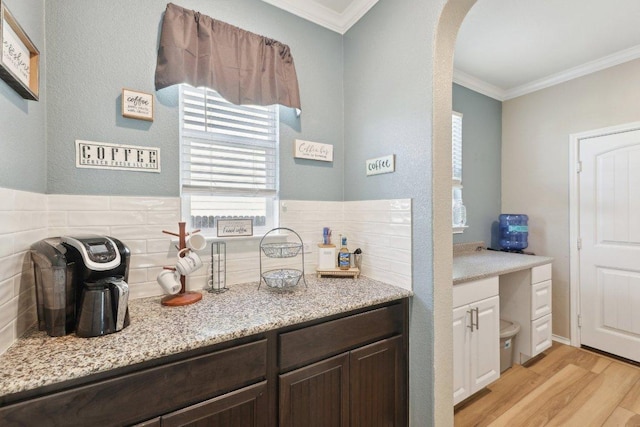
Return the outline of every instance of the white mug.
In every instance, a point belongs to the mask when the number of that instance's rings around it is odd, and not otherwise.
[[[178,252],[178,259],[175,267],[178,273],[182,275],[188,275],[202,267],[203,263],[197,253],[187,248],[184,248]],[[184,257],[180,257],[181,254],[186,251],[188,251]]]
[[[206,238],[202,234],[196,233],[190,235],[186,237],[186,247],[194,251],[203,250],[206,246]]]
[[[181,289],[181,283],[179,279],[179,273],[175,271],[169,270],[162,270],[157,277],[157,281],[165,292],[172,295],[179,293]]]

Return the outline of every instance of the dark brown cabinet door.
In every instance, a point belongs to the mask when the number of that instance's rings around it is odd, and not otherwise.
[[[349,352],[339,355],[280,376],[280,427],[345,427],[349,425]]]
[[[406,395],[406,380],[403,374],[403,360],[401,351],[403,342],[401,336],[392,338],[377,342],[355,350],[350,353],[351,397],[351,406],[350,411],[351,427],[401,427],[406,425],[405,415]]]
[[[268,425],[268,404],[266,382],[262,382],[209,400],[166,415],[161,418],[161,427],[264,427]]]

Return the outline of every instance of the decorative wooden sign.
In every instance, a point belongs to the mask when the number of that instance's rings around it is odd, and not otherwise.
[[[395,172],[395,155],[390,155],[382,157],[366,160],[366,175],[368,176],[389,173]]]
[[[91,168],[117,170],[124,170],[144,172],[160,172],[160,148],[135,146],[78,140],[76,140],[76,167],[81,168]]]
[[[124,117],[149,121],[153,121],[154,115],[154,101],[153,94],[135,91],[127,89],[122,89],[122,114]]]
[[[253,236],[253,219],[217,219],[217,237],[228,237]]]
[[[294,157],[297,158],[321,161],[329,162],[333,162],[333,145],[314,142],[296,139],[294,149]]]
[[[21,96],[26,99],[39,101],[39,51],[1,0],[0,1],[0,77]]]

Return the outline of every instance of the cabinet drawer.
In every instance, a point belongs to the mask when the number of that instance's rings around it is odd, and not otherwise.
[[[552,263],[543,265],[531,268],[531,283],[534,284],[552,279]]]
[[[531,348],[532,352],[531,357],[536,356],[546,349],[551,347],[552,343],[552,315],[549,314],[531,322]]]
[[[453,286],[453,308],[455,308],[498,295],[499,291],[499,276],[472,281],[459,284]]]
[[[551,307],[552,301],[552,280],[542,282],[532,285],[531,290],[531,320],[534,320],[551,313],[552,309]]]
[[[60,426],[83,425],[107,426],[128,425],[166,413],[264,379],[266,374],[267,341],[263,340],[171,363],[122,376],[0,408],[0,420],[11,420],[10,425],[51,425]]]
[[[380,339],[403,332],[403,304],[399,304],[382,308],[312,326],[279,335],[279,355],[281,372],[295,367],[299,367]]]

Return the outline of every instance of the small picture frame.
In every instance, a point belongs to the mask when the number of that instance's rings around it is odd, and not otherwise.
[[[2,0],[0,0],[0,77],[21,96],[25,99],[39,101],[39,61],[40,55],[39,51],[7,8]]]
[[[153,94],[122,88],[122,117],[149,121],[153,121],[154,117],[154,99]]]
[[[230,237],[253,236],[253,219],[250,218],[246,219],[217,219],[217,237]]]

